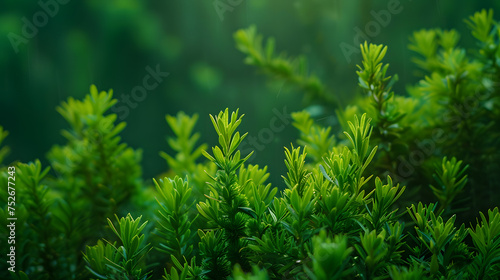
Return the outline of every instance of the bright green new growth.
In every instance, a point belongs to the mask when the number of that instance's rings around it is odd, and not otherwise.
[[[327,155],[335,146],[335,140],[334,135],[331,134],[331,127],[322,127],[316,124],[307,112],[303,111],[297,112],[291,114],[292,119],[294,120],[293,124],[300,132],[300,139],[296,140],[298,144],[308,148],[308,154],[314,162],[320,162],[323,156]]]
[[[292,153],[285,146],[285,154],[286,158],[285,160],[285,164],[288,170],[287,177],[282,176],[286,185],[290,189],[297,189],[297,193],[302,197],[306,188],[306,183],[309,172],[305,168],[305,161],[306,153],[304,148],[303,154],[300,151],[300,147],[296,148],[292,147]]]
[[[112,96],[112,92],[99,92],[95,86],[91,86],[89,95],[82,101],[71,98],[56,109],[70,125],[71,129],[62,131],[62,135],[67,139],[67,144],[63,146],[54,146],[49,153],[48,157],[58,177],[53,184],[56,190],[61,192],[65,201],[76,202],[70,215],[78,216],[88,224],[86,226],[93,235],[99,236],[101,229],[100,224],[88,219],[95,217],[112,217],[114,213],[121,212],[123,207],[130,197],[137,193],[141,184],[141,172],[139,165],[141,158],[141,151],[135,151],[124,143],[120,143],[121,138],[118,134],[126,127],[125,121],[114,125],[117,118],[117,114],[104,114],[117,101]],[[83,209],[90,210],[87,217]]]
[[[166,120],[175,136],[167,138],[167,144],[177,153],[174,155],[170,155],[165,152],[160,152],[160,156],[166,160],[171,171],[175,174],[182,177],[188,176],[191,182],[195,185],[194,194],[198,199],[202,198],[206,189],[206,181],[210,179],[207,174],[214,174],[216,166],[211,163],[200,163],[200,158],[203,151],[207,149],[207,144],[196,145],[200,137],[200,133],[193,133],[194,127],[198,119],[198,115],[188,116],[184,112],[180,112],[175,116],[167,115]],[[171,176],[171,173],[165,175]]]
[[[356,105],[338,109],[337,114],[344,131],[318,125],[307,111],[293,113],[294,125],[300,132],[299,144],[284,149],[284,182],[275,188],[266,182],[270,176],[267,166],[246,164],[251,154],[242,155],[239,146],[247,134],[238,131],[243,116],[227,109],[210,117],[219,143],[207,152],[205,144],[196,145],[200,135],[194,132],[198,117],[179,113],[165,118],[174,135],[166,141],[175,154],[161,153],[170,168],[163,179],[153,179],[154,186],[147,186],[140,178],[140,153],[120,142],[119,132],[126,126],[123,122],[115,125],[116,115],[105,113],[115,102],[111,92],[100,92],[93,86],[83,101],[70,99],[58,109],[71,127],[63,132],[67,145],[54,147],[48,155],[54,175],[37,160],[28,164],[15,163],[18,179],[16,208],[19,267],[23,270],[12,274],[15,279],[164,279],[168,280],[273,279],[419,279],[497,279],[500,275],[500,211],[496,208],[480,212],[475,224],[468,227],[462,221],[477,213],[477,197],[471,200],[469,213],[456,211],[464,197],[474,192],[485,196],[498,197],[491,175],[496,171],[499,147],[490,135],[496,135],[500,113],[495,83],[499,82],[500,33],[491,12],[481,11],[469,19],[468,24],[480,47],[475,57],[468,57],[466,51],[457,47],[457,31],[426,30],[413,33],[410,48],[421,56],[414,61],[422,68],[422,82],[408,88],[408,96],[392,92],[393,79],[387,76],[388,66],[382,62],[388,50],[382,45],[365,44],[361,46],[363,61],[357,73],[364,94]],[[261,37],[253,28],[236,33],[237,46],[249,56],[248,62],[296,85],[317,100],[329,100],[328,91],[318,80],[284,57],[274,58],[274,44],[268,42],[264,56]],[[413,161],[411,173],[402,174],[401,160]],[[1,165],[0,182],[7,186],[8,167]],[[0,218],[6,220],[8,206],[0,208]],[[426,152],[421,161],[415,161],[415,151]],[[3,228],[0,237],[4,243],[9,233]],[[468,110],[463,110],[472,97],[476,98]],[[0,127],[0,143],[7,134]],[[0,198],[6,206],[8,199],[4,193]],[[434,195],[425,198],[420,189]],[[6,148],[0,148],[0,155],[5,155]],[[437,203],[422,204],[423,199]],[[107,232],[115,235],[101,239]],[[151,220],[141,223],[142,216]],[[116,221],[109,220],[115,212]]]
[[[462,191],[465,186],[467,182],[467,175],[465,175],[465,171],[467,170],[468,166],[461,168],[462,161],[458,161],[453,157],[449,162],[445,156],[440,167],[436,168],[437,173],[433,175],[438,184],[437,188],[431,184],[430,186],[434,194],[438,199],[441,205],[439,210],[443,210],[449,206],[456,196]]]
[[[160,207],[158,211],[158,233],[165,243],[159,243],[159,250],[181,261],[183,257],[190,258],[193,250],[193,239],[196,233],[191,231],[192,224],[196,220],[197,216],[193,216],[190,212],[194,202],[191,196],[192,189],[188,184],[187,180],[182,180],[179,176],[172,179],[160,180],[160,184],[154,179],[157,191],[160,196],[157,200]]]
[[[97,245],[91,247],[87,246],[84,256],[85,261],[90,265],[87,267],[94,276],[100,279],[146,279],[148,272],[144,273],[145,267],[143,264],[143,259],[151,248],[149,244],[145,244],[145,235],[141,234],[147,223],[140,224],[141,217],[134,219],[130,214],[120,219],[116,217],[118,224],[117,228],[109,218],[108,225],[119,239],[122,245],[118,247],[115,241],[112,243],[104,239],[105,243],[99,240]]]
[[[376,152],[376,147],[370,147],[371,128],[369,119],[364,115],[347,124],[352,130],[345,134],[349,145],[334,148],[324,160],[324,165],[305,165],[307,156],[300,147],[285,150],[288,175],[283,177],[286,187],[280,197],[274,197],[278,190],[265,182],[269,175],[265,168],[244,164],[249,155],[242,159],[237,148],[246,134],[240,135],[237,129],[242,119],[237,113],[226,110],[211,119],[220,141],[218,146],[212,148],[213,155],[203,154],[219,168],[209,185],[210,191],[203,202],[193,196],[189,180],[176,177],[155,181],[158,196],[157,229],[159,242],[147,245],[146,222],[141,224],[141,218],[134,219],[130,214],[114,223],[108,219],[108,225],[119,241],[99,240],[95,246],[87,246],[83,258],[91,274],[98,279],[148,279],[153,277],[154,267],[150,265],[150,257],[155,247],[169,265],[163,268],[163,279],[224,279],[232,275],[233,279],[366,279],[411,279],[418,277],[454,279],[460,277],[470,280],[473,274],[489,277],[498,273],[500,222],[498,209],[489,212],[489,219],[481,214],[482,221],[473,229],[455,228],[455,215],[445,221],[434,205],[413,205],[407,210],[415,224],[413,232],[398,220],[404,216],[395,208],[405,189],[394,184],[390,176],[385,183],[376,176],[373,184],[363,176]],[[42,171],[39,162],[19,169],[19,173],[24,174],[27,196],[44,198],[48,190],[39,184],[49,170]],[[444,159],[442,168],[436,172],[443,182],[462,182],[463,173],[458,162]],[[469,233],[474,243],[469,245],[464,241]],[[192,211],[196,203],[200,218]],[[48,208],[35,206],[43,211]]]
[[[498,208],[488,211],[488,218],[482,213],[480,213],[481,219],[481,224],[478,220],[477,223],[476,228],[469,228],[469,233],[472,238],[478,254],[471,265],[470,270],[480,279],[486,278],[493,279],[499,276],[500,272],[499,268],[500,264],[500,214]]]
[[[469,166],[467,182],[475,188],[460,186],[452,190],[443,186],[435,186],[441,191],[433,191],[440,203],[439,208],[446,210],[446,215],[461,203],[472,210],[465,220],[473,220],[473,214],[495,206],[500,197],[496,189],[496,182],[491,176],[500,166],[500,147],[495,139],[499,128],[500,115],[498,94],[500,45],[499,23],[493,19],[493,11],[484,10],[476,13],[465,21],[473,36],[478,39],[478,48],[469,51],[459,46],[459,33],[455,30],[432,29],[415,31],[410,38],[409,49],[415,53],[413,60],[421,69],[415,74],[422,79],[419,83],[407,86],[407,92],[394,92],[393,86],[397,80],[397,75],[389,75],[389,65],[383,62],[389,53],[386,46],[365,43],[359,46],[363,59],[357,70],[359,85],[364,93],[355,103],[344,108],[334,104],[339,121],[344,130],[350,130],[346,122],[364,113],[372,120],[374,127],[371,142],[378,147],[378,152],[368,172],[391,177],[401,183],[413,185],[412,190],[435,184],[429,180],[434,172],[434,166],[445,158],[455,158]],[[335,147],[346,143],[336,134],[329,134],[335,129],[315,123],[308,112],[293,113],[294,125],[300,132],[299,144],[307,146],[309,156],[313,161],[312,165],[322,163],[322,158]],[[286,60],[282,64],[292,64],[293,60],[283,57],[266,60],[256,58],[263,57],[262,36],[253,28],[236,32],[235,37],[237,46],[246,56],[246,62],[257,67],[274,78],[266,63],[258,63],[254,61]],[[331,103],[320,102],[323,111],[329,112]],[[333,92],[323,85],[325,92]],[[311,96],[307,91],[303,91],[306,96]],[[314,101],[324,100],[317,97]]]
[[[112,97],[112,92],[98,92],[94,85],[83,101],[71,98],[57,109],[69,124],[70,128],[61,132],[68,142],[63,146],[54,146],[48,154],[52,167],[43,168],[39,160],[25,164],[11,164],[17,168],[16,193],[16,216],[18,220],[16,227],[18,242],[16,249],[20,257],[16,264],[32,279],[73,279],[86,276],[82,253],[86,244],[93,243],[105,232],[106,223],[104,219],[131,207],[130,198],[137,195],[142,184],[140,164],[141,153],[133,150],[120,141],[119,133],[125,128],[125,123],[115,124],[116,114],[105,114],[116,101]],[[2,171],[1,179],[7,187],[6,167],[0,167]],[[8,208],[2,208],[1,216],[6,217]],[[2,200],[7,206],[7,197],[2,194]],[[2,140],[7,135],[2,131]],[[49,173],[49,169],[54,170],[53,174]],[[8,151],[5,147],[1,151]],[[142,207],[137,204],[133,207]]]
[[[167,122],[172,129],[177,138],[173,138],[171,137],[167,139],[168,144],[177,152],[175,158],[162,151],[160,154],[167,162],[171,168],[177,172],[181,172],[182,170],[193,171],[192,168],[198,158],[206,148],[205,144],[195,147],[196,143],[200,137],[199,133],[192,134],[193,129],[198,119],[198,115],[196,114],[191,117],[180,111],[176,117],[168,115],[166,117]]]

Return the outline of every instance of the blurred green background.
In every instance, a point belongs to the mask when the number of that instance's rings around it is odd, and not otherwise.
[[[4,143],[13,149],[6,162],[17,160],[25,162],[39,158],[47,165],[45,155],[52,145],[66,143],[59,131],[69,127],[54,108],[69,97],[82,98],[89,92],[89,86],[94,83],[100,91],[113,89],[115,98],[130,94],[134,86],[141,85],[148,72],[145,67],[158,68],[169,75],[125,116],[127,127],[122,134],[123,140],[133,147],[143,149],[143,173],[146,180],[167,170],[168,166],[158,154],[161,150],[169,152],[164,138],[172,134],[165,121],[165,114],[175,115],[179,111],[200,114],[197,130],[202,133],[202,141],[213,147],[217,140],[208,116],[228,107],[246,114],[240,130],[256,137],[260,130],[270,126],[274,108],[281,112],[285,106],[288,113],[305,108],[301,93],[281,83],[274,83],[243,62],[244,55],[234,48],[233,32],[254,24],[265,37],[275,37],[277,49],[293,56],[303,54],[310,60],[310,70],[318,75],[339,97],[345,106],[359,92],[357,87],[356,64],[360,63],[360,54],[351,54],[349,63],[339,45],[344,42],[352,46],[357,27],[362,30],[375,19],[373,14],[387,9],[388,5],[396,5],[401,10],[369,38],[371,43],[382,43],[388,46],[387,62],[391,63],[390,74],[398,73],[400,79],[395,88],[396,94],[405,94],[405,85],[417,82],[416,67],[411,62],[412,53],[407,49],[409,35],[418,29],[439,27],[445,29],[456,28],[462,35],[461,46],[472,47],[474,42],[462,19],[483,8],[499,8],[499,1],[428,1],[394,0],[372,1],[350,0],[260,0],[180,1],[134,0],[82,1],[54,0],[50,1],[2,0],[0,4],[0,124],[11,133]],[[268,144],[252,158],[252,163],[269,164],[274,184],[283,185],[278,175],[285,174],[283,146],[295,141],[297,133],[290,123],[283,131],[275,134],[272,142]],[[39,25],[31,38],[21,38],[27,21]],[[335,114],[327,111],[320,118]]]

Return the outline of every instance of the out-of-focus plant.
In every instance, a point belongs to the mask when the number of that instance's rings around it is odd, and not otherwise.
[[[311,101],[316,99],[334,106],[337,102],[334,97],[329,93],[327,89],[320,81],[316,75],[308,73],[308,62],[304,55],[296,58],[288,57],[285,53],[275,54],[275,42],[274,38],[267,39],[264,46],[263,35],[258,34],[255,26],[252,26],[247,29],[238,30],[234,35],[236,45],[239,50],[247,55],[244,63],[258,67],[266,74],[283,81],[290,85],[300,88],[305,94],[305,99]]]
[[[170,169],[168,175],[175,174],[182,177],[187,176],[190,178],[190,182],[194,185],[193,191],[194,195],[198,196],[197,199],[201,199],[207,189],[206,182],[211,178],[207,175],[215,175],[216,166],[210,162],[206,162],[200,163],[200,157],[203,151],[207,148],[207,144],[203,143],[197,147],[196,144],[200,137],[200,133],[192,133],[198,119],[198,115],[188,116],[183,112],[179,112],[176,116],[166,115],[166,121],[176,137],[168,137],[167,142],[171,148],[175,151],[175,155],[170,155],[165,152],[160,152],[160,156],[166,160]]]
[[[72,206],[73,215],[82,215],[87,228],[94,234],[99,235],[103,225],[90,219],[94,217],[112,217],[113,213],[121,212],[128,199],[140,189],[142,185],[140,162],[141,158],[141,150],[135,151],[124,143],[120,143],[119,133],[125,128],[125,121],[115,125],[117,114],[104,114],[117,100],[112,98],[112,92],[98,92],[97,87],[91,86],[89,95],[82,101],[71,98],[57,109],[70,125],[71,129],[63,131],[63,135],[68,141],[65,146],[54,146],[49,153],[48,157],[57,175],[54,186],[64,196],[65,200],[75,202]]]

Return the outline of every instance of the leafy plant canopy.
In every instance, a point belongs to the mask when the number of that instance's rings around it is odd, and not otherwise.
[[[337,115],[341,128],[321,125],[305,110],[291,114],[300,137],[282,150],[287,171],[280,186],[270,186],[267,167],[248,164],[251,153],[245,154],[238,148],[247,135],[239,130],[245,115],[226,109],[210,117],[218,143],[212,147],[198,141],[201,134],[194,132],[199,115],[190,116],[182,112],[165,119],[174,134],[166,139],[173,152],[160,152],[170,169],[150,184],[141,178],[141,152],[126,145],[119,136],[126,125],[107,111],[116,103],[112,91],[98,91],[94,85],[83,100],[69,99],[56,109],[69,124],[62,133],[67,143],[54,146],[47,155],[51,167],[43,166],[39,160],[27,163],[16,162],[8,165],[3,161],[10,148],[0,145],[0,181],[7,186],[9,165],[16,168],[17,270],[9,274],[16,279],[204,279],[318,279],[500,279],[500,213],[497,207],[500,196],[497,179],[500,148],[499,138],[500,26],[493,18],[493,12],[482,10],[465,21],[477,41],[477,48],[468,52],[458,45],[459,34],[454,30],[431,29],[413,32],[408,48],[416,54],[412,61],[421,69],[421,82],[407,87],[407,93],[394,92],[393,86],[397,79],[383,59],[391,53],[386,46],[364,43],[360,46],[362,57],[357,73],[363,94],[351,105],[342,109],[331,91],[313,74],[308,73],[306,57],[295,58],[277,53],[274,39],[264,40],[255,27],[237,31],[234,36],[237,49],[246,55],[245,63],[256,67],[271,78],[282,80],[304,92],[306,102],[317,101]],[[0,217],[7,220],[7,195],[2,191]],[[8,228],[2,227],[0,237],[5,244],[9,234]],[[0,126],[0,144],[9,134]]]

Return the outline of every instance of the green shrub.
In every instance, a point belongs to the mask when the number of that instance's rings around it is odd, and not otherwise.
[[[497,138],[499,111],[498,88],[500,52],[499,24],[493,20],[492,12],[480,11],[466,21],[480,45],[470,56],[458,46],[458,33],[438,29],[418,31],[412,35],[410,48],[420,55],[413,60],[426,73],[421,82],[408,88],[408,96],[396,95],[391,89],[397,78],[388,76],[388,65],[383,63],[387,47],[364,43],[361,47],[363,60],[358,72],[360,89],[365,93],[351,106],[342,109],[319,79],[305,71],[305,57],[295,60],[274,54],[274,40],[268,40],[264,48],[255,27],[235,33],[238,48],[248,55],[246,62],[303,90],[309,102],[319,102],[328,110],[336,110],[340,126],[321,126],[307,110],[291,115],[300,134],[297,145],[283,148],[287,172],[279,189],[266,182],[270,175],[266,168],[246,163],[252,154],[241,154],[239,146],[248,134],[238,132],[244,116],[226,109],[211,118],[219,144],[208,150],[205,143],[197,145],[199,134],[193,132],[198,117],[179,113],[166,119],[175,136],[166,140],[176,155],[161,153],[171,169],[151,186],[141,180],[141,152],[128,147],[117,135],[126,127],[123,122],[115,125],[117,115],[105,113],[115,102],[111,92],[99,92],[94,85],[83,101],[70,99],[57,109],[71,126],[63,132],[68,144],[52,148],[48,155],[51,167],[42,167],[40,161],[2,165],[7,147],[0,148],[0,180],[6,187],[11,167],[16,167],[16,228],[17,264],[14,279],[236,279],[497,279],[500,275],[500,213],[495,204],[499,198],[494,174],[498,171],[499,145]],[[1,218],[6,220],[9,214],[7,194],[2,194]],[[405,166],[419,152],[428,151],[421,159]],[[4,226],[0,238],[6,243],[9,233]],[[0,126],[0,144],[7,134]],[[472,221],[478,212],[480,220]]]

